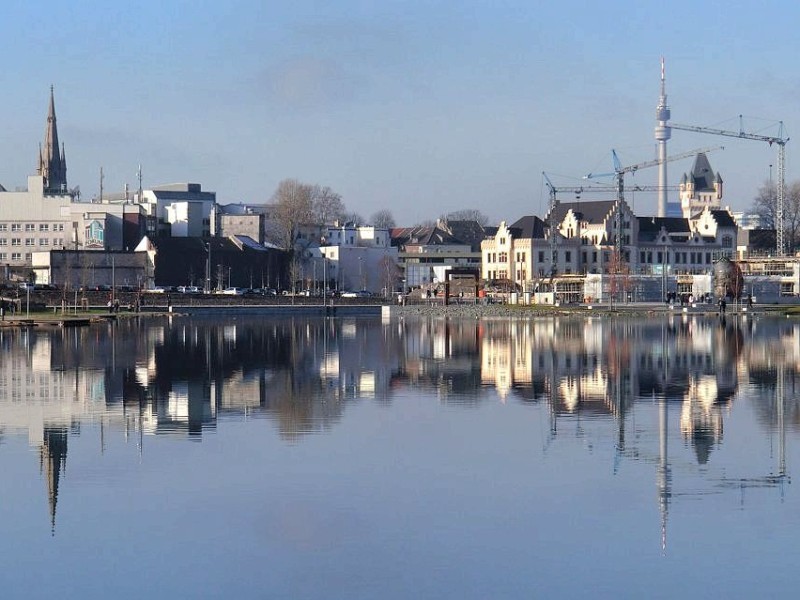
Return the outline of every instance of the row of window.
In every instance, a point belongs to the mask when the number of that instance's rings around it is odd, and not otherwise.
[[[18,252],[12,252],[10,255],[10,261],[18,261],[22,260],[22,254]],[[0,263],[4,262],[9,260],[9,255],[4,252],[0,252]],[[32,257],[31,253],[25,253],[24,257],[26,261],[30,261]]]
[[[12,247],[24,246],[29,247],[36,246],[37,242],[35,238],[11,238],[10,243]],[[52,241],[52,246],[59,247],[64,246],[64,238],[54,238]],[[49,238],[39,238],[38,243],[39,246],[51,246],[51,241]],[[8,246],[9,245],[9,239],[0,237],[0,247]]]
[[[704,264],[708,265],[712,264],[712,252],[697,252],[675,251],[671,253],[671,261],[669,252],[640,251],[640,264],[661,264],[665,262],[672,264],[700,265]],[[507,253],[488,253],[487,257],[489,264],[499,262],[505,264],[507,260]],[[585,265],[590,262],[597,263],[598,259],[598,251],[592,251],[591,255],[586,251],[582,251],[582,261]],[[538,263],[545,263],[545,251],[538,251]],[[517,252],[517,262],[525,262],[525,252]],[[570,263],[572,259],[570,251],[564,251],[564,261]],[[607,263],[609,259],[609,252],[603,252],[603,261]],[[556,250],[553,257],[553,262],[558,262],[558,253]]]
[[[23,225],[25,232],[32,232],[37,230],[37,225],[33,223],[28,223],[24,224],[20,223],[0,223],[0,232],[7,232],[5,231],[18,232],[23,231]],[[64,223],[53,223],[52,225],[48,223],[38,223],[38,232],[46,232],[53,231],[55,232],[64,231]]]
[[[500,262],[501,263],[508,263],[508,252],[500,252],[498,253],[488,253],[487,256],[489,262],[492,263]],[[515,259],[516,257],[516,262],[525,262],[527,258],[527,252],[516,252]]]
[[[498,253],[488,253],[487,256],[488,263],[495,263],[506,264],[508,261],[508,253],[504,252]],[[527,259],[526,252],[516,252],[516,262],[524,263]],[[538,251],[538,263],[545,263],[545,251]],[[571,262],[572,258],[570,250],[566,250],[564,254],[566,262]],[[558,262],[558,251],[554,251],[553,256],[553,261]],[[595,251],[593,254],[595,263],[597,254]],[[586,263],[586,253],[584,251],[583,258]],[[607,261],[608,253],[605,253]]]
[[[712,252],[676,252],[673,253],[673,260],[674,264],[703,264],[705,254],[705,264],[708,265],[712,264]],[[663,264],[665,255],[667,263],[671,262],[669,258],[669,253],[664,254],[660,251],[655,253],[651,251],[640,251],[640,263],[645,264],[654,264],[655,257],[655,264]]]

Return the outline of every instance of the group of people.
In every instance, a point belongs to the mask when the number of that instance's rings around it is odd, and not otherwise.
[[[695,299],[693,295],[679,294],[675,292],[669,292],[665,299],[666,303],[671,305],[677,301],[682,307],[686,304],[692,304],[696,301],[700,302],[711,303],[712,299],[711,294],[702,295],[699,299]],[[717,303],[719,312],[721,314],[725,314],[727,306],[727,297],[720,297]],[[747,295],[746,300],[748,309],[753,307],[753,299],[751,295]]]
[[[120,304],[119,299],[114,298],[116,299],[109,299],[107,303],[107,307],[109,312],[112,313],[118,313],[120,309]]]

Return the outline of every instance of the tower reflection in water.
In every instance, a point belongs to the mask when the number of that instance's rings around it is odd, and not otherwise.
[[[777,467],[769,473],[707,474],[708,484],[719,490],[767,486],[782,489],[786,478],[786,429],[797,430],[799,406],[784,391],[795,388],[800,360],[800,328],[783,320],[732,318],[724,320],[678,316],[637,320],[605,318],[552,318],[513,320],[400,319],[385,323],[372,319],[199,320],[179,317],[139,322],[133,320],[79,329],[0,329],[0,429],[3,435],[25,434],[38,451],[54,529],[59,486],[67,459],[68,440],[88,425],[102,453],[107,435],[123,434],[141,449],[150,435],[168,435],[196,441],[228,420],[264,419],[274,423],[281,437],[290,443],[334,427],[343,419],[348,403],[370,401],[388,404],[426,389],[444,405],[469,406],[490,402],[537,405],[548,414],[547,444],[556,443],[566,422],[586,437],[592,427],[599,442],[613,449],[615,471],[627,460],[653,462],[664,546],[675,480],[669,452],[670,432],[675,430],[693,450],[697,466],[707,467],[723,441],[724,421],[738,402],[752,407],[766,435],[778,435]],[[631,441],[627,431],[638,412],[637,433]]]

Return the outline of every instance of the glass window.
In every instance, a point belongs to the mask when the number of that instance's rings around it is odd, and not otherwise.
[[[8,240],[5,238],[0,238],[0,246],[7,246],[8,244]]]
[[[27,232],[34,231],[35,229],[35,225],[31,223],[27,223],[26,225],[25,223],[25,231]]]
[[[12,246],[20,246],[21,244],[21,239],[19,238],[12,238],[11,243]]]
[[[39,225],[39,230],[40,232],[49,231],[49,224],[43,223]]]
[[[47,238],[40,238],[39,243],[40,246],[49,246],[49,239]]]
[[[11,231],[13,232],[17,232],[21,230],[21,225],[18,223],[13,223],[11,227]]]
[[[13,252],[11,255],[11,260],[16,261],[22,260],[21,259],[21,253],[17,252]]]
[[[5,253],[0,253],[0,261],[3,261],[7,260],[7,254]]]
[[[25,246],[34,246],[35,243],[35,239],[33,238],[25,238]]]
[[[7,224],[3,223],[1,224],[0,225],[0,232],[4,232],[7,231]]]

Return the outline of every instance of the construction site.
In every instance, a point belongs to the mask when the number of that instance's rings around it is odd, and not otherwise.
[[[787,248],[786,195],[786,145],[789,140],[782,121],[776,123],[776,136],[746,131],[741,115],[738,131],[672,122],[667,98],[664,62],[662,58],[659,102],[656,109],[655,139],[658,152],[654,160],[624,166],[612,149],[613,172],[583,174],[584,185],[557,186],[545,172],[541,173],[550,197],[545,227],[552,233],[543,242],[547,251],[537,253],[541,264],[534,264],[535,240],[530,246],[531,262],[521,268],[511,265],[509,279],[519,282],[520,301],[551,303],[653,301],[671,298],[710,300],[721,293],[714,266],[720,261],[731,261],[741,274],[741,284],[725,293],[769,303],[792,302],[800,296],[800,260],[794,248]],[[707,154],[724,146],[709,146],[669,156],[666,150],[673,130],[760,143],[776,150],[775,210],[769,223],[747,223],[747,213],[735,213],[722,205],[723,178],[711,168]],[[657,192],[656,216],[636,216],[625,196],[638,192]],[[658,169],[658,185],[625,186],[625,176],[652,167]],[[668,163],[695,156],[691,172],[683,174],[678,185],[670,185],[667,175]],[[484,251],[484,277],[498,276],[491,263]],[[575,197],[577,202],[562,202],[561,194]],[[615,198],[611,201],[588,201],[586,197]],[[612,183],[599,184],[593,180],[611,177]],[[670,201],[669,192],[678,192],[677,201]],[[519,222],[508,226],[509,233],[519,228]],[[489,249],[499,247],[501,237]],[[519,277],[527,272],[539,276]]]

